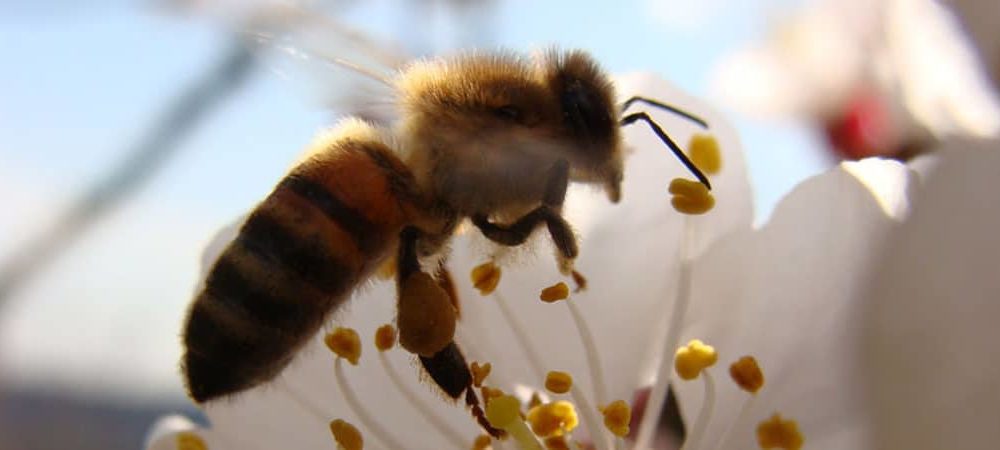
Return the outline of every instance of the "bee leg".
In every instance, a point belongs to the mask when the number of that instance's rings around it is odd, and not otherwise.
[[[498,439],[501,435],[501,431],[494,428],[486,419],[472,384],[472,376],[464,357],[457,345],[453,342],[431,357],[419,356],[421,365],[434,382],[453,400],[457,400],[464,392],[466,405],[471,408],[472,414],[483,429],[492,436]]]
[[[521,245],[541,223],[545,222],[555,245],[559,252],[562,259],[559,264],[561,268],[571,268],[573,259],[578,255],[578,246],[571,227],[560,214],[568,185],[569,171],[568,162],[560,161],[553,166],[543,199],[543,204],[509,225],[500,225],[490,222],[485,214],[476,214],[471,217],[473,224],[489,239],[502,245],[513,246]]]
[[[453,341],[457,318],[457,312],[447,291],[440,283],[421,269],[417,254],[417,246],[422,233],[414,227],[408,227],[400,233],[400,244],[397,262],[397,326],[399,330],[399,343],[406,350],[417,355],[429,357],[436,354],[449,345]]]

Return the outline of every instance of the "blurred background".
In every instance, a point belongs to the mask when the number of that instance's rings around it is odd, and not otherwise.
[[[552,45],[589,50],[610,72],[653,71],[729,112],[747,150],[758,224],[797,182],[841,160],[877,155],[905,160],[934,149],[936,142],[951,135],[992,135],[1000,128],[996,89],[1000,73],[1000,3],[993,0],[841,0],[562,1],[492,0],[395,0],[298,2],[291,11],[323,11],[329,21],[280,14],[282,2],[258,0],[98,0],[90,2],[0,0],[0,205],[0,403],[0,449],[139,449],[146,429],[161,414],[178,411],[198,416],[183,394],[177,368],[180,323],[197,278],[201,250],[212,234],[261,199],[318,129],[336,120],[329,104],[344,86],[323,78],[322,63],[302,71],[292,68],[300,58],[281,50],[286,35],[317,47],[309,51],[350,58],[349,50],[322,33],[323,26],[351,27],[387,43],[400,55],[429,56],[467,48],[527,50]]]

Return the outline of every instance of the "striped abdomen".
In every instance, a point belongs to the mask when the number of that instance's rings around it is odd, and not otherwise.
[[[183,368],[191,398],[201,402],[241,391],[274,378],[289,363],[296,351],[316,333],[330,313],[346,300],[358,284],[367,277],[377,263],[389,253],[407,219],[405,193],[399,192],[411,184],[410,174],[389,149],[379,142],[344,138],[333,143],[320,154],[294,169],[249,216],[239,233],[210,270],[204,288],[194,300],[185,326]]]

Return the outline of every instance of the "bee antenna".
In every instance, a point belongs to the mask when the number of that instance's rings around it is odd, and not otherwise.
[[[691,113],[674,106],[663,103],[655,100],[640,96],[633,96],[624,102],[621,107],[622,112],[626,111],[634,102],[641,102],[650,105],[672,113],[693,122],[706,129],[708,128],[708,123],[703,119]]]
[[[625,116],[620,122],[623,127],[631,124],[639,120],[644,120],[663,143],[665,143],[686,168],[703,184],[711,191],[711,185],[708,179],[703,173],[687,156],[670,136],[645,112],[637,112]]]

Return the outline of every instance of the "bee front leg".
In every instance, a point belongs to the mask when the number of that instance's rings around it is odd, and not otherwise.
[[[523,244],[535,229],[544,221],[560,257],[560,268],[565,274],[572,271],[572,261],[578,256],[578,246],[572,228],[561,215],[561,209],[568,185],[569,167],[567,161],[559,161],[551,168],[542,205],[508,225],[501,225],[490,222],[486,214],[476,214],[471,217],[473,224],[489,239],[502,245],[515,246]]]

